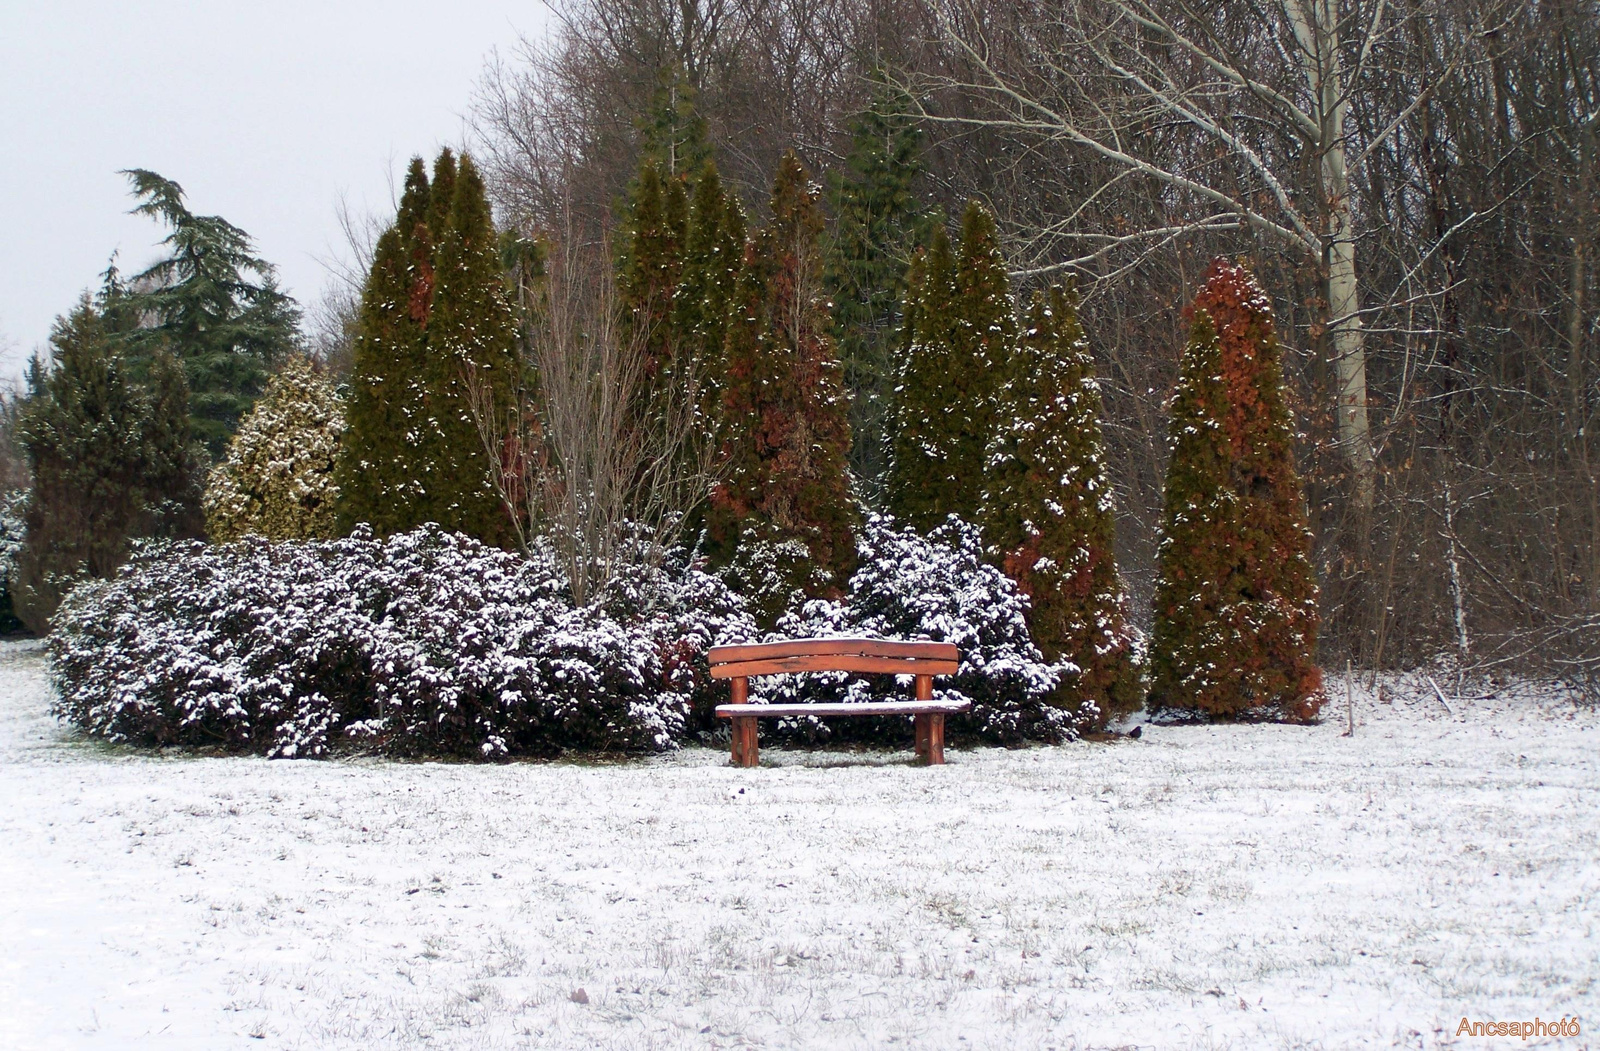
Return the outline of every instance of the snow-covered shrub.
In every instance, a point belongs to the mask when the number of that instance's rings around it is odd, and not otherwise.
[[[774,627],[785,614],[798,608],[811,596],[837,594],[839,589],[814,559],[809,548],[802,540],[748,522],[742,527],[739,543],[730,561],[719,571],[722,579],[742,597],[759,625],[767,629]]]
[[[17,489],[0,494],[0,631],[8,631],[21,626],[15,615],[12,598],[12,589],[18,579],[17,572],[18,557],[23,549],[26,533],[25,513],[30,494],[27,490]]]
[[[61,607],[50,642],[60,715],[88,732],[115,740],[151,744],[211,745],[278,756],[315,756],[348,743],[400,754],[492,757],[549,753],[563,749],[661,750],[679,742],[699,683],[681,669],[703,663],[707,644],[751,637],[736,599],[703,573],[634,574],[640,589],[667,596],[653,605],[618,595],[611,604],[575,608],[553,559],[514,555],[429,525],[379,542],[365,529],[343,540],[273,543],[254,537],[223,547],[190,542],[143,545],[115,579],[79,587]],[[697,619],[698,605],[718,612]]]
[[[957,676],[935,680],[935,698],[972,701],[971,712],[946,718],[950,734],[1008,743],[1029,739],[1061,741],[1075,734],[1075,717],[1047,700],[1063,676],[1077,673],[1073,665],[1047,665],[1032,640],[1025,621],[1026,601],[1009,578],[983,560],[978,529],[953,516],[927,538],[882,516],[872,516],[861,533],[859,563],[844,601],[812,600],[781,619],[775,638],[844,635],[893,639],[946,641],[956,644],[962,657]],[[851,676],[844,673],[811,673],[754,680],[752,693],[772,703],[848,702],[911,696],[910,676]],[[781,729],[807,736],[909,737],[909,721],[901,718],[840,720],[825,728],[812,719],[790,720]]]
[[[207,532],[212,539],[222,544],[252,533],[274,540],[300,540],[334,535],[334,508],[338,493],[333,474],[344,427],[343,406],[332,385],[307,358],[294,358],[270,381],[262,397],[246,417],[231,440],[226,461],[212,470],[203,499]]]

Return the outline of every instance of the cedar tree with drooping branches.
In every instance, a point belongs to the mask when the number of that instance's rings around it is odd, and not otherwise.
[[[1149,708],[1152,712],[1222,719],[1312,720],[1323,702],[1321,674],[1314,658],[1318,622],[1317,593],[1302,487],[1294,466],[1292,423],[1284,392],[1279,355],[1267,297],[1244,268],[1219,258],[1191,308],[1192,330],[1172,404],[1170,448],[1151,651]]]

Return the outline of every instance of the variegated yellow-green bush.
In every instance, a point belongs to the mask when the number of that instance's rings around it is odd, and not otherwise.
[[[227,543],[252,533],[274,541],[330,538],[335,535],[334,506],[338,493],[333,473],[344,426],[343,406],[333,387],[308,359],[296,357],[275,377],[230,442],[227,460],[212,470],[204,499],[207,533],[214,542]]]

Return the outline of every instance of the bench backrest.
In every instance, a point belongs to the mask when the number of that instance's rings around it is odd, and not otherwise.
[[[713,678],[740,678],[758,675],[835,670],[848,672],[923,675],[949,675],[958,672],[959,651],[953,643],[919,641],[895,641],[853,638],[813,638],[773,643],[718,646],[707,651]]]

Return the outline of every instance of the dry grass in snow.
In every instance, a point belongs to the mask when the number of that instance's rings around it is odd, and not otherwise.
[[[1390,705],[1359,692],[1356,736],[1345,738],[1343,710],[1321,727],[1148,727],[1141,740],[1021,750],[953,751],[944,769],[907,766],[908,755],[765,751],[759,771],[727,769],[724,752],[698,748],[645,762],[484,766],[157,756],[76,740],[49,718],[45,660],[34,643],[0,647],[0,1048],[544,1048],[805,1047],[1097,1048],[1488,1047],[1521,1042],[1453,1037],[1458,1021],[1582,1016],[1585,1047],[1600,1028],[1600,794],[1598,714],[1551,693],[1455,702],[1456,714],[1401,680]]]

